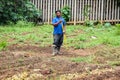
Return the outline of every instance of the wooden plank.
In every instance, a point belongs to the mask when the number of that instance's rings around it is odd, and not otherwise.
[[[45,0],[42,1],[42,2],[43,14],[43,21],[45,21],[45,12],[44,14],[45,10],[44,5],[45,4]]]
[[[41,10],[43,10],[42,5],[43,5],[42,2],[44,0],[39,0],[41,1],[40,8],[41,6]]]
[[[76,0],[74,0],[75,2],[74,6],[75,4],[74,8],[75,12],[74,10],[74,25],[76,25]]]
[[[109,5],[110,5],[109,10],[109,20],[113,19],[112,18],[112,7],[111,9],[113,2],[112,4],[113,0],[110,0]],[[114,16],[114,15],[113,14],[113,16]]]
[[[95,20],[95,8],[96,0],[94,0],[93,7],[93,20]]]
[[[93,15],[93,8],[92,4],[93,0],[90,0],[90,20],[94,20],[92,19]]]
[[[101,12],[101,4],[102,6],[101,1],[103,0],[98,0],[99,6],[98,15],[98,19],[99,21],[102,13]]]
[[[120,20],[120,7],[118,7],[118,11],[117,14],[118,12],[117,18],[118,16],[117,20]]]
[[[62,1],[58,0],[59,2],[59,10],[61,9],[61,5],[60,7],[61,2]]]
[[[50,24],[50,0],[48,0],[48,24]]]
[[[98,20],[98,0],[96,0],[96,9],[95,20]]]
[[[40,10],[40,0],[38,0],[38,10]]]
[[[79,0],[79,21],[81,21],[81,14],[82,16],[81,11],[81,1],[83,0]]]
[[[111,3],[113,4],[112,7],[112,20],[114,20],[114,1]],[[109,20],[110,20],[110,19],[109,18]]]
[[[101,18],[100,19],[102,24],[103,18],[103,11],[104,7],[103,9],[104,5],[103,7],[104,2],[105,1],[101,0],[102,1],[101,4]]]
[[[79,0],[76,0],[76,21],[80,20],[79,19]]]
[[[74,19],[74,1],[72,0],[72,22]]]
[[[84,4],[85,6],[84,0],[83,0],[82,7],[82,15],[83,13],[82,17],[82,21],[84,21]]]
[[[117,20],[117,0],[115,3],[115,20]]]
[[[52,21],[53,15],[52,9],[53,11],[52,6],[52,1],[54,0],[50,0],[50,21]]]

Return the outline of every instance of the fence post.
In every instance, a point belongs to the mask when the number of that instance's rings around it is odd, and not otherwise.
[[[102,1],[101,7],[102,5],[101,14],[101,25],[103,21],[103,11],[104,13],[103,9],[104,11],[103,4],[103,0]]]
[[[50,24],[50,0],[48,0],[48,24]]]
[[[74,25],[76,25],[76,0],[74,0],[75,2],[75,3],[74,7],[75,5],[74,10],[75,10],[74,13]]]

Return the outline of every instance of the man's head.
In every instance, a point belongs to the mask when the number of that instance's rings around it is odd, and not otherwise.
[[[56,11],[55,12],[56,16],[59,17],[61,16],[61,12],[62,11],[58,10]]]

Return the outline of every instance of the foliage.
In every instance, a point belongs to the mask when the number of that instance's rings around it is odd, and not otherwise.
[[[75,49],[82,49],[94,47],[100,45],[113,46],[115,47],[120,46],[120,36],[116,35],[116,33],[117,27],[111,27],[107,28],[103,27],[98,27],[103,25],[96,25],[96,27],[88,27],[77,25],[78,26],[69,25],[68,27],[67,25],[66,38],[67,42],[65,46],[65,47],[69,48],[71,47]],[[3,39],[1,38],[5,37],[5,39],[10,40],[12,39],[13,40],[7,43],[12,44],[26,44],[37,45],[35,44],[42,46],[46,46],[51,45],[53,40],[52,37],[52,33],[53,27],[49,25],[45,25],[33,27],[32,28],[32,23],[25,22],[21,21],[20,21],[16,23],[18,24],[12,25],[7,25],[3,27],[0,27],[0,38]],[[30,25],[31,27],[29,27]],[[63,45],[64,47],[64,44]]]
[[[94,57],[94,56],[91,55],[91,56],[80,57],[72,58],[71,61],[76,62],[85,62],[89,63],[93,61]]]
[[[94,27],[94,22],[89,20],[85,20],[84,24],[86,25],[84,26],[93,27]]]
[[[86,21],[87,20],[88,20],[90,12],[90,5],[85,5],[84,9],[84,13],[83,13]]]
[[[84,21],[85,26],[92,27],[94,27],[94,22],[89,20],[89,15],[91,12],[90,11],[90,7],[92,6],[88,5],[85,5],[84,10],[84,14],[83,12],[85,19],[85,23]]]
[[[1,41],[0,44],[0,51],[5,49],[7,46],[7,42],[5,41]]]
[[[120,24],[116,24],[117,29],[116,32],[117,35],[120,35]]]
[[[105,22],[104,27],[109,28],[107,27],[111,27],[111,24],[110,23],[106,23]]]
[[[119,63],[120,59],[120,52],[119,47],[117,48],[110,48],[104,47],[106,48],[103,48],[99,51],[94,54],[95,58],[94,59],[96,60],[93,60],[98,62],[96,63],[102,63],[100,62],[104,63],[102,62],[106,63],[106,62],[114,66],[119,65],[120,65],[120,61]]]
[[[67,21],[69,21],[70,17],[71,17],[70,14],[71,11],[69,7],[67,6],[66,6],[61,9],[62,15],[63,18]]]
[[[25,20],[30,21],[28,20],[33,19],[41,15],[41,12],[37,10],[35,6],[28,0],[1,0],[0,3],[0,24],[5,24],[10,22],[14,22],[15,23],[19,20]]]

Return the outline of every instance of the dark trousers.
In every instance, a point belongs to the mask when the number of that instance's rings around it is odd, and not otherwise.
[[[63,42],[63,34],[54,34],[53,36],[54,40],[53,45],[54,45],[58,48],[60,49],[61,46]]]

